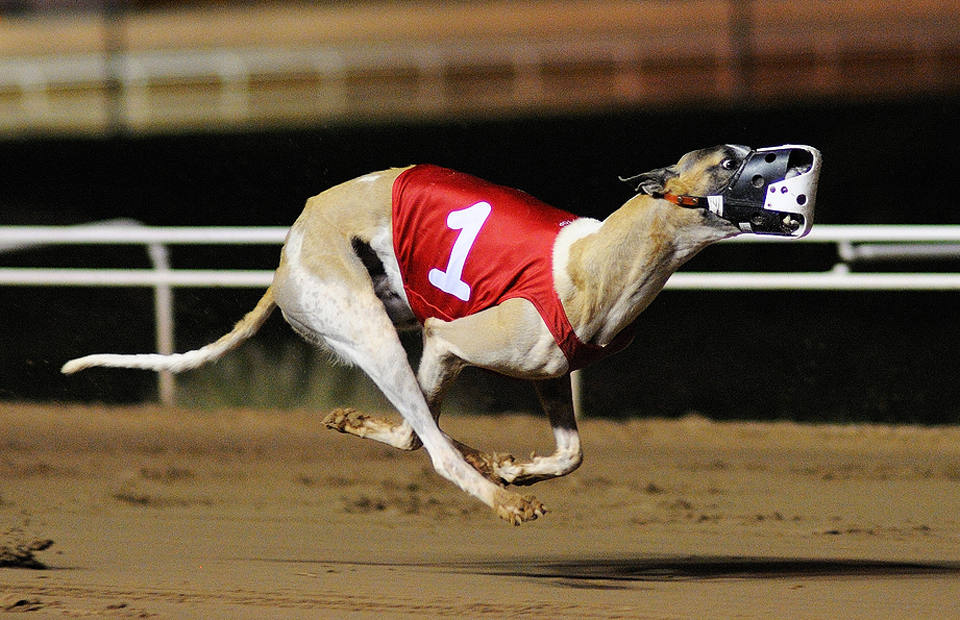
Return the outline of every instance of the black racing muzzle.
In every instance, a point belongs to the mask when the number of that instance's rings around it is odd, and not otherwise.
[[[815,148],[803,145],[784,145],[751,150],[727,185],[719,194],[706,196],[679,195],[664,193],[654,195],[683,207],[707,209],[722,218],[736,225],[745,232],[786,236],[797,238],[805,236],[812,229],[817,186],[821,165],[821,153]]]

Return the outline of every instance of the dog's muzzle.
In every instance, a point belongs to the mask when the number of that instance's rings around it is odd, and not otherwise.
[[[738,226],[745,232],[787,236],[797,238],[805,236],[812,229],[817,186],[821,167],[821,153],[815,148],[803,145],[784,145],[751,150],[724,190],[719,195],[701,196],[678,196],[665,193],[662,197],[681,206],[695,208],[706,208],[718,216]]]

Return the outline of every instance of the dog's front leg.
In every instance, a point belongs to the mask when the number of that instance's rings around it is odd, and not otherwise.
[[[485,477],[499,484],[532,484],[540,480],[566,475],[580,464],[580,445],[573,411],[569,375],[565,373],[566,361],[533,305],[524,299],[513,299],[487,310],[452,322],[428,321],[424,329],[424,351],[417,376],[435,416],[439,415],[439,402],[447,386],[464,365],[470,364],[498,371],[511,376],[533,378],[542,404],[550,418],[557,445],[555,452],[549,457],[533,457],[531,461],[521,462],[508,454],[486,453],[456,441],[455,445],[467,461]]]
[[[494,459],[493,468],[495,475],[504,482],[516,485],[529,485],[542,480],[563,476],[577,469],[583,460],[578,430],[574,412],[569,375],[562,377],[533,382],[541,403],[549,417],[556,444],[555,451],[550,456],[534,456],[528,461],[519,461],[511,456],[499,456]]]
[[[422,390],[435,420],[439,420],[443,396],[453,381],[460,373],[465,365],[463,360],[453,351],[456,347],[445,339],[445,335],[450,331],[450,323],[430,320],[424,327],[423,350],[417,376]],[[489,480],[502,485],[503,482],[493,469],[493,459],[486,454],[450,437],[452,442],[470,465]]]

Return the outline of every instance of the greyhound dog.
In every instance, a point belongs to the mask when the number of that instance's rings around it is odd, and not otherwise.
[[[436,471],[516,525],[546,513],[540,501],[505,488],[566,475],[580,466],[582,455],[571,395],[569,371],[625,346],[632,334],[629,327],[661,290],[672,273],[706,246],[750,229],[750,222],[737,221],[698,197],[716,198],[732,185],[756,151],[734,144],[688,152],[676,164],[628,178],[638,192],[602,221],[577,217],[543,204],[523,193],[430,165],[399,168],[363,175],[313,196],[288,233],[274,279],[257,305],[227,335],[199,349],[182,354],[92,355],[70,361],[61,369],[67,374],[95,366],[184,371],[216,360],[256,333],[276,306],[297,333],[366,372],[403,417],[399,423],[347,409],[335,410],[323,422],[330,428],[409,451],[424,446]],[[553,430],[556,444],[554,454],[523,459],[480,452],[450,438],[437,426],[443,393],[468,364],[532,381]],[[414,372],[398,336],[398,329],[422,327],[423,349],[418,369]],[[519,230],[499,220],[509,201],[522,202]],[[523,292],[487,292],[487,280],[508,280],[510,286],[526,278]],[[794,235],[803,217],[786,214],[778,234]],[[520,257],[517,248],[538,250],[539,257]],[[806,213],[812,216],[813,195],[806,200]],[[794,173],[809,171],[818,158]],[[752,222],[762,224],[758,210]]]

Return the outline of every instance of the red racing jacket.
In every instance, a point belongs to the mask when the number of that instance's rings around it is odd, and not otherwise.
[[[414,313],[421,323],[431,317],[450,321],[476,313],[513,298],[527,299],[535,306],[573,370],[623,348],[632,338],[632,330],[627,330],[605,347],[582,342],[573,330],[556,292],[552,271],[554,242],[562,227],[577,219],[575,215],[550,206],[519,190],[496,185],[470,175],[431,165],[417,165],[401,173],[393,184],[392,201],[393,244],[407,298]]]

